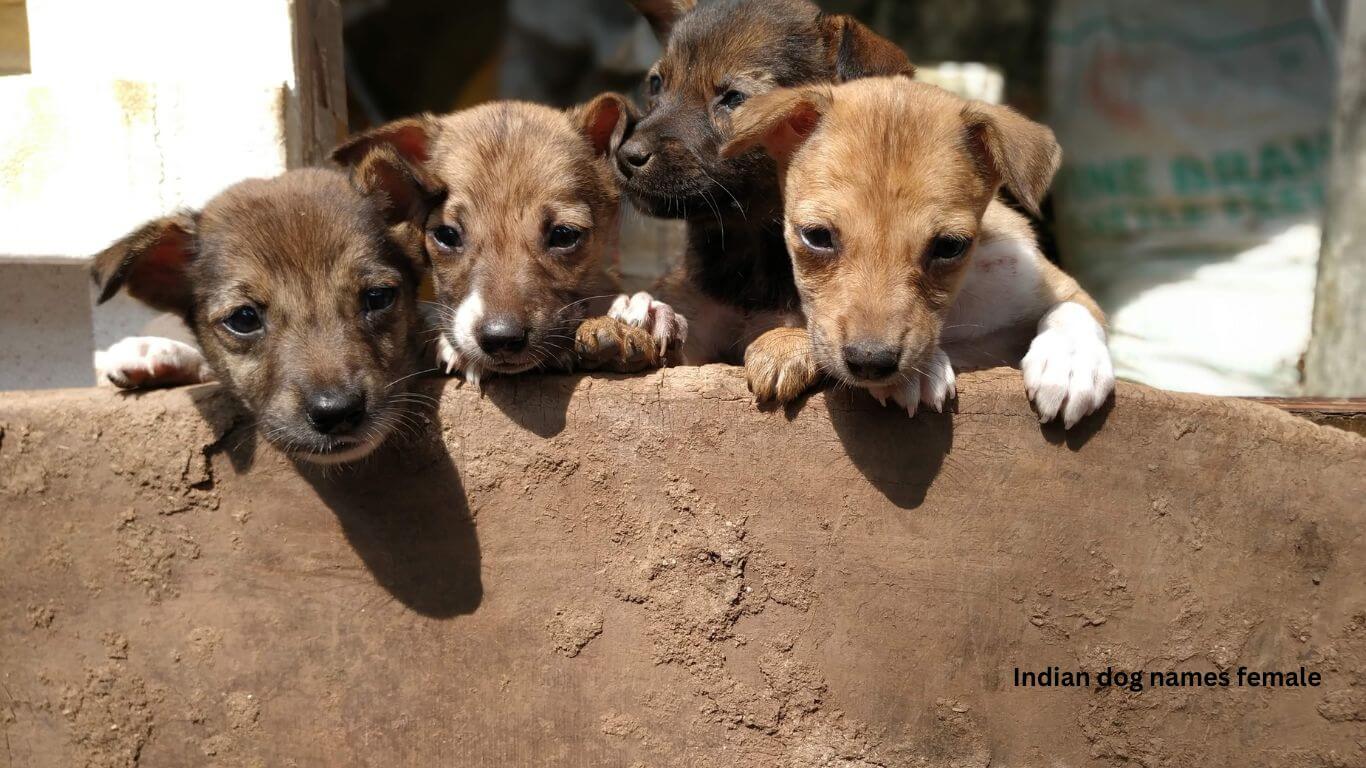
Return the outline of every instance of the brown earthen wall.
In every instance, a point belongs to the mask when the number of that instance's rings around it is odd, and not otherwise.
[[[1366,440],[1257,406],[1121,387],[1114,408],[1073,436],[1036,424],[1014,372],[964,376],[957,415],[906,417],[844,392],[816,396],[794,413],[758,412],[733,369],[678,369],[639,379],[556,378],[490,382],[483,394],[439,381],[424,385],[444,401],[427,434],[355,469],[300,470],[255,441],[243,416],[213,387],[131,396],[102,391],[0,395],[0,768],[47,766],[1084,766],[1360,766],[1366,763]],[[1308,668],[1323,675],[1317,689],[1017,689],[1013,670],[1057,666],[1065,670],[1223,671]]]

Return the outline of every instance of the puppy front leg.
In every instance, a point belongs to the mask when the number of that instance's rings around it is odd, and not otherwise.
[[[652,331],[638,325],[630,324],[615,316],[600,316],[587,319],[579,325],[575,340],[575,350],[578,366],[588,370],[606,370],[619,373],[635,373],[658,367],[666,360],[667,345],[661,343]],[[654,303],[648,297],[645,302]]]
[[[215,377],[207,361],[200,350],[187,344],[170,339],[153,337],[134,337],[121,340],[97,355],[96,367],[99,381],[109,383],[121,389],[138,389],[185,386],[213,381]]]
[[[994,364],[1018,365],[1022,369],[1028,396],[1043,423],[1061,417],[1067,429],[1101,408],[1114,390],[1114,377],[1102,312],[1076,281],[1042,256],[1027,220],[997,201],[989,207],[983,221],[982,241],[948,317],[941,343],[950,351],[960,371],[967,365]]]
[[[619,295],[608,312],[608,317],[633,328],[645,331],[652,340],[659,361],[665,361],[672,355],[676,357],[687,341],[689,326],[687,318],[675,310],[671,305],[657,300],[651,293],[641,292],[631,296]]]
[[[811,337],[805,328],[780,327],[766,332],[748,346],[745,356],[745,366],[749,389],[760,403],[774,402],[784,405],[793,402],[816,385],[821,378],[814,355]]]
[[[1091,298],[1068,277],[1049,265],[1056,272],[1049,288],[1056,300],[1039,321],[1038,332],[1021,364],[1028,394],[1042,422],[1046,423],[1061,417],[1066,428],[1071,429],[1085,417],[1099,410],[1115,390],[1115,378],[1102,314]]]

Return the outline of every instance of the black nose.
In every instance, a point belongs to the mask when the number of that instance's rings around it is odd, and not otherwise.
[[[618,153],[621,161],[619,164],[623,172],[628,176],[645,168],[650,162],[653,157],[651,149],[643,142],[637,139],[632,139],[622,145]]]
[[[315,393],[307,400],[306,415],[309,422],[319,433],[326,435],[344,435],[353,432],[364,419],[366,411],[366,399],[363,391],[345,392],[335,390]]]
[[[490,355],[519,353],[527,348],[529,338],[527,328],[519,319],[509,316],[495,316],[484,321],[479,327],[476,334],[477,341],[482,350]]]
[[[882,381],[896,374],[900,368],[901,349],[893,346],[878,342],[861,341],[847,345],[842,349],[845,361],[851,373],[858,379],[869,381]]]

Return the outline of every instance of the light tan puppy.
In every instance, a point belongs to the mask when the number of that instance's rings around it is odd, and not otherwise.
[[[901,404],[913,414],[922,403],[940,411],[955,394],[955,369],[1021,364],[1029,396],[1044,422],[1061,417],[1068,429],[1103,405],[1115,388],[1101,311],[1076,282],[1043,258],[1028,221],[996,197],[1005,186],[1024,207],[1037,212],[1062,156],[1051,131],[1007,108],[965,100],[938,88],[895,76],[780,91],[758,97],[735,114],[735,139],[722,151],[733,157],[761,144],[777,162],[785,197],[785,234],[808,327],[777,329],[757,339],[745,358],[751,388],[761,400],[792,401],[826,374]]]
[[[426,115],[397,121],[351,139],[334,152],[335,160],[350,165],[379,150],[392,151],[432,179],[430,214],[418,233],[430,258],[438,303],[433,304],[439,365],[474,382],[489,374],[514,375],[534,369],[606,368],[626,372],[661,364],[670,350],[678,350],[686,335],[686,322],[656,302],[651,315],[634,316],[629,298],[617,302],[619,290],[613,269],[618,257],[620,199],[608,158],[632,119],[629,103],[616,94],[604,94],[586,105],[564,112],[529,103],[498,102],[440,117]],[[639,327],[649,321],[654,334]]]

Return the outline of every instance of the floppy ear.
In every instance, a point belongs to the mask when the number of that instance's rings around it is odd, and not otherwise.
[[[628,129],[637,118],[632,106],[623,96],[611,92],[601,94],[588,103],[569,109],[567,114],[573,123],[588,140],[598,156],[606,156],[619,146]]]
[[[151,221],[95,256],[91,268],[91,275],[99,290],[98,304],[107,302],[123,287],[133,297],[154,308],[187,317],[193,308],[193,297],[188,278],[188,268],[196,252],[196,214],[185,212]]]
[[[425,164],[430,158],[430,145],[439,132],[440,124],[432,114],[423,114],[413,117],[401,119],[351,137],[332,151],[331,158],[342,166],[354,166],[362,160],[374,149],[381,146],[389,146],[399,155],[411,163],[419,165]]]
[[[631,4],[649,23],[659,40],[664,43],[668,38],[674,26],[680,18],[693,10],[697,4],[697,0],[629,0]]]
[[[963,115],[967,128],[967,141],[979,164],[1001,184],[1006,187],[1025,208],[1038,216],[1041,204],[1061,163],[1062,151],[1051,129],[1026,118],[1011,108],[973,101],[964,108]]]
[[[878,34],[851,16],[845,15],[828,15],[821,18],[821,29],[837,82],[845,82],[866,77],[902,75],[910,77],[915,75],[915,68],[904,51],[894,43]]]
[[[733,137],[721,150],[722,156],[729,159],[746,153],[760,145],[769,155],[784,164],[805,142],[817,128],[830,106],[832,98],[829,88],[813,87],[777,90],[752,99],[736,112],[732,122]]]
[[[408,162],[390,145],[379,145],[363,157],[352,169],[351,180],[354,187],[372,201],[390,226],[406,223],[422,225],[441,191],[439,184],[421,168]]]

